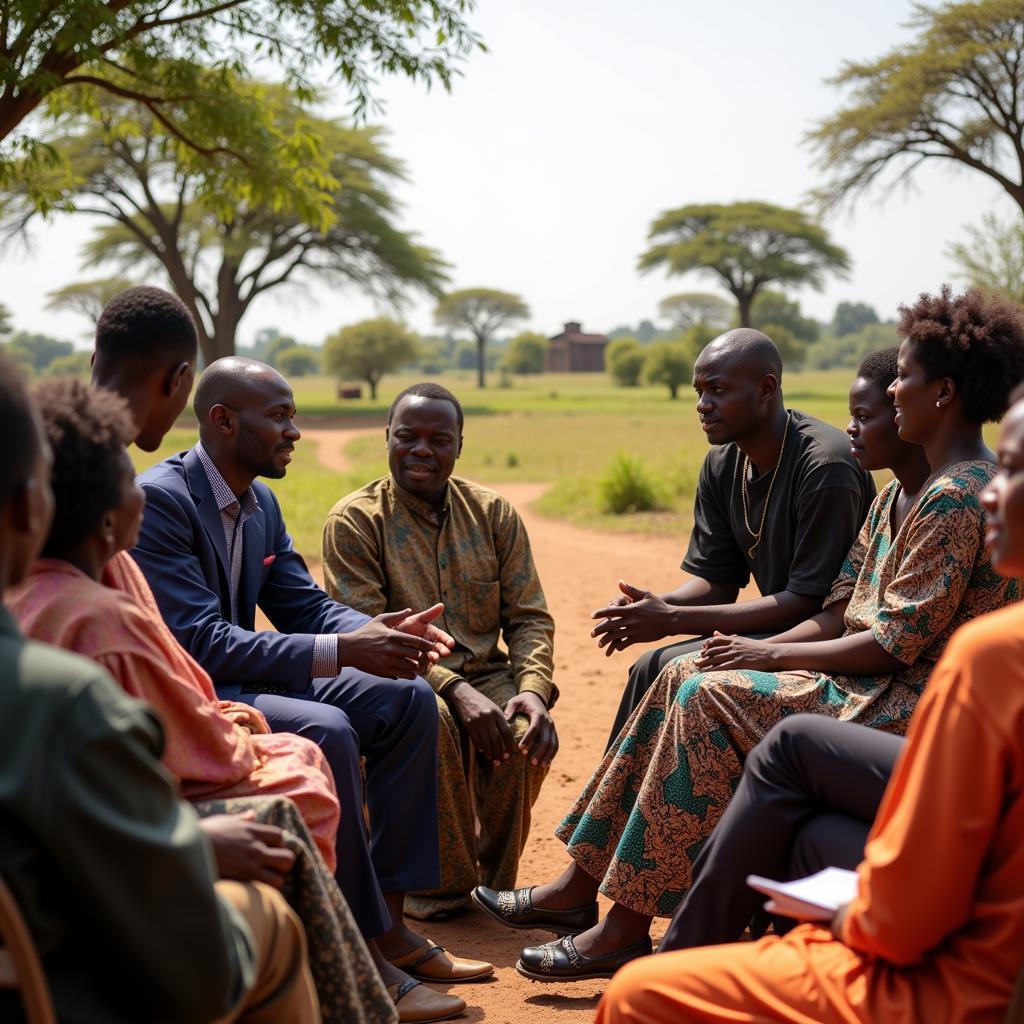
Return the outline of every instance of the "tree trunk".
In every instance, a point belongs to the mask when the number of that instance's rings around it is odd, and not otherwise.
[[[478,386],[482,389],[486,387],[485,372],[485,359],[486,337],[482,336],[478,336],[476,340],[477,344],[478,368]]]
[[[738,305],[739,319],[739,326],[744,327],[752,327],[751,317],[752,307],[754,296],[752,293],[736,295]]]
[[[678,396],[678,385],[674,384],[669,384],[670,398],[672,400],[676,400]]]
[[[378,391],[378,380],[372,376],[367,378],[367,383],[369,384],[371,400],[376,400]]]

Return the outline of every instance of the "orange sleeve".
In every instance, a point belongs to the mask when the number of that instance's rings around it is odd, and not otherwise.
[[[972,631],[955,635],[934,672],[913,718],[906,746],[887,789],[859,869],[859,894],[850,906],[842,931],[843,941],[852,948],[900,965],[915,963],[967,920],[981,866],[1000,819],[1010,758],[1006,745],[972,698],[973,681],[998,678],[1003,655],[988,643],[987,631]]]

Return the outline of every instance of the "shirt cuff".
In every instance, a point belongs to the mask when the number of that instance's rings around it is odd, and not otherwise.
[[[314,637],[313,654],[310,672],[310,678],[329,678],[338,675],[338,634],[319,634]]]
[[[517,689],[519,693],[530,692],[538,695],[549,709],[554,705],[558,696],[558,690],[552,681],[536,676],[529,676],[519,681]]]

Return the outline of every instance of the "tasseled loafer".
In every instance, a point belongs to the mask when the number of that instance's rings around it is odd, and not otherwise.
[[[619,968],[634,960],[652,953],[651,939],[647,936],[641,941],[599,958],[590,958],[577,951],[572,936],[565,936],[553,942],[534,947],[527,947],[522,950],[515,968],[519,974],[532,980],[544,982],[589,980],[612,977]]]
[[[538,929],[550,931],[560,935],[575,935],[596,925],[598,920],[598,906],[596,901],[587,905],[566,910],[553,910],[533,907],[531,895],[533,887],[496,891],[479,885],[470,893],[473,902],[501,924],[514,929]]]

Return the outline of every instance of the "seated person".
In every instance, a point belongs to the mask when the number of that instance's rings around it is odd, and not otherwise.
[[[333,601],[316,586],[290,540],[275,495],[257,476],[283,477],[300,434],[294,424],[295,406],[288,383],[266,364],[234,357],[216,361],[204,371],[193,400],[200,423],[200,445],[151,468],[139,477],[148,504],[133,557],[144,572],[165,622],[185,649],[208,672],[221,699],[240,699],[262,711],[273,729],[298,733],[319,742],[331,767],[343,809],[363,807],[359,754],[366,757],[366,801],[369,811],[370,837],[359,827],[341,827],[338,834],[338,881],[386,983],[394,990],[408,979],[388,962],[414,953],[408,973],[427,980],[462,981],[490,975],[492,965],[447,954],[407,928],[402,915],[405,891],[434,888],[440,881],[436,806],[437,714],[432,689],[416,672],[449,651],[450,638],[431,624],[442,608],[370,618]],[[255,608],[260,607],[278,631],[256,631]],[[462,1000],[433,993],[450,1006]],[[360,821],[356,810],[346,822]]]
[[[682,568],[693,577],[672,592],[659,597],[620,580],[620,596],[592,616],[602,621],[592,630],[608,656],[633,644],[688,634],[710,635],[713,631],[762,636],[786,630],[818,612],[875,496],[874,482],[852,458],[843,432],[800,411],[785,409],[781,385],[783,366],[776,346],[764,333],[740,327],[722,334],[703,349],[695,364],[693,380],[702,429],[712,447],[701,468],[695,502],[693,530]],[[674,658],[700,649],[701,639],[681,641],[647,652],[633,665],[609,738],[609,748],[662,669]],[[736,598],[752,575],[762,597],[737,603]]]
[[[932,668],[952,632],[962,623],[1018,598],[1019,584],[994,575],[983,542],[984,525],[978,495],[995,471],[993,457],[981,439],[982,423],[1002,416],[1010,388],[1024,376],[1024,319],[1006,316],[1003,299],[973,309],[973,297],[942,295],[901,310],[896,408],[900,439],[923,446],[932,475],[901,514],[902,483],[890,484],[877,499],[821,614],[769,642],[731,637],[711,637],[700,654],[681,657],[666,668],[558,830],[574,862],[560,878],[535,892],[538,907],[577,906],[600,889],[616,903],[606,921],[557,947],[549,971],[541,970],[551,946],[523,951],[522,968],[539,976],[586,970],[594,958],[607,970],[643,952],[652,916],[671,916],[689,886],[692,864],[739,782],[744,757],[779,719],[806,710],[902,734]]]
[[[598,1010],[597,1024],[643,1024],[754,1020],[918,1024],[924,1022],[1002,1024],[1020,968],[1024,932],[1024,609],[1019,603],[966,624],[951,640],[917,708],[860,864],[858,896],[835,915],[831,929],[805,923],[783,937],[665,953],[631,963],[614,978]],[[1017,403],[1003,425],[999,447],[1000,471],[982,494],[995,570],[1008,576],[1024,574],[1024,405]]]
[[[100,583],[106,564],[118,552],[132,548],[137,537],[145,502],[124,444],[135,431],[122,399],[110,392],[90,389],[78,380],[57,378],[42,381],[34,391],[53,455],[52,484],[56,507],[50,534],[25,583],[8,595],[8,606],[26,637],[70,650],[99,663],[128,694],[148,702],[159,712],[165,733],[163,764],[181,783],[182,795],[189,800],[281,794],[295,801],[330,869],[335,869],[339,811],[329,767],[315,743],[292,734],[270,734],[259,712],[243,704],[251,716],[242,724],[220,707],[208,676],[167,632],[126,594]]]
[[[457,399],[445,387],[419,383],[399,394],[390,408],[386,433],[391,473],[342,499],[333,507],[324,528],[323,563],[327,593],[370,615],[444,602],[443,628],[455,637],[454,652],[430,668],[425,677],[437,692],[441,724],[439,787],[442,881],[438,891],[407,896],[406,910],[414,916],[427,917],[468,905],[470,891],[479,883],[496,888],[513,887],[530,826],[531,810],[557,748],[557,733],[548,712],[558,693],[552,682],[554,621],[548,613],[523,523],[510,503],[494,492],[451,475],[462,448],[463,414]]]
[[[0,787],[0,872],[15,895],[36,944],[60,1021],[159,1021],[187,1024],[224,1020],[272,1024],[285,1020],[312,1024],[321,1021],[300,923],[279,894],[264,884],[214,880],[210,852],[191,807],[177,799],[174,782],[159,763],[163,736],[157,716],[144,705],[127,697],[94,662],[23,638],[7,610],[0,604],[0,740],[4,753]],[[0,596],[24,578],[49,531],[52,503],[48,446],[20,375],[0,356],[0,418],[9,447],[0,467]],[[0,991],[0,1020],[24,1020],[17,993]]]

